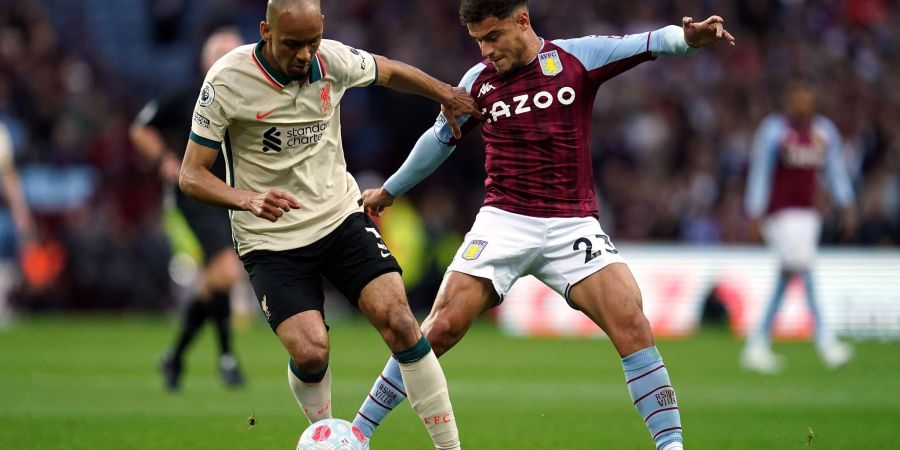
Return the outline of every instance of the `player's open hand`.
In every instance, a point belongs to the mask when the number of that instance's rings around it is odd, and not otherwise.
[[[256,216],[270,221],[275,222],[285,213],[294,209],[298,209],[302,206],[297,199],[288,193],[275,189],[271,189],[263,193],[256,194],[246,200],[245,210],[249,211]]]
[[[382,187],[377,189],[368,189],[363,192],[361,198],[362,205],[369,214],[376,217],[380,216],[385,209],[393,204],[395,197],[392,195]]]
[[[700,48],[707,46],[718,41],[725,41],[734,47],[735,39],[728,31],[724,29],[724,19],[719,16],[713,15],[704,21],[699,23],[694,23],[693,18],[689,17],[683,17],[682,24],[685,40],[691,47]]]
[[[483,115],[474,100],[465,89],[458,87],[452,87],[451,90],[452,95],[442,103],[441,111],[449,126],[451,127],[454,137],[458,139],[462,137],[461,129],[458,123],[457,118],[463,115],[470,115],[482,121]]]

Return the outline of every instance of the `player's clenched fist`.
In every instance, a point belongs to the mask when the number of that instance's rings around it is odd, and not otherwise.
[[[263,218],[272,222],[276,222],[283,214],[293,209],[298,209],[301,207],[300,203],[295,197],[285,192],[275,189],[271,189],[265,192],[253,195],[245,201],[245,210],[249,211],[258,217]]]

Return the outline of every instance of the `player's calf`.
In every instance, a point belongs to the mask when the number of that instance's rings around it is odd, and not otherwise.
[[[657,349],[653,346],[638,351],[624,357],[622,361],[627,386],[633,402],[649,431],[658,449],[679,448],[682,441],[682,429],[677,399],[665,365]]]
[[[331,392],[331,376],[329,368],[313,373],[302,371],[291,358],[289,362],[288,379],[291,389],[301,409],[311,423],[332,417]]]
[[[437,359],[428,342],[423,336],[413,347],[394,354],[394,358],[398,361],[403,381],[408,393],[411,404],[426,427],[437,450],[452,450],[460,448],[460,442],[452,407],[449,398],[446,379]]]

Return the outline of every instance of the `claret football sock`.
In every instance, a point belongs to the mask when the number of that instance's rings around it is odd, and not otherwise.
[[[652,346],[641,350],[625,357],[622,361],[628,389],[635,406],[645,423],[658,449],[665,448],[674,442],[682,442],[682,429],[676,396],[663,361],[656,347]]]
[[[331,398],[331,376],[330,367],[317,374],[305,374],[301,372],[292,359],[289,362],[288,378],[291,389],[299,405],[311,423],[332,417]]]
[[[395,358],[391,357],[360,408],[353,422],[367,437],[371,437],[383,418],[406,398],[406,394],[399,363]]]

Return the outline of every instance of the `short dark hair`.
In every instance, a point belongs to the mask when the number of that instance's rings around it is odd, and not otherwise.
[[[460,19],[463,25],[480,22],[491,16],[501,19],[505,19],[511,16],[514,11],[520,7],[527,7],[527,0],[462,0],[460,7]]]

